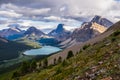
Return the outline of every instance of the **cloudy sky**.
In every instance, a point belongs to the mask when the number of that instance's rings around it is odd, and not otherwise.
[[[10,24],[15,24],[17,23],[26,26],[36,26],[36,27],[46,31],[50,30],[54,28],[60,23],[64,23],[66,29],[72,29],[80,26],[82,22],[91,20],[95,15],[99,15],[108,19],[112,21],[112,22],[116,22],[120,20],[120,0],[0,0],[0,29],[8,28],[6,27]],[[23,29],[26,29],[28,27],[23,27]]]

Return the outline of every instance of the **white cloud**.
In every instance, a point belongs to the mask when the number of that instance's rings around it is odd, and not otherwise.
[[[94,15],[99,15],[103,17],[107,18],[112,21],[115,22],[119,21],[120,19],[120,2],[116,0],[34,0],[36,1],[28,0],[14,0],[14,2],[17,2],[17,4],[15,3],[13,4],[12,2],[7,4],[2,4],[0,7],[0,16],[7,17],[9,21],[10,19],[9,17],[17,19],[16,21],[20,19],[24,21],[23,22],[22,24],[27,25],[40,26],[42,28],[46,27],[51,28],[49,27],[54,28],[52,27],[56,25],[54,24],[44,22],[46,23],[43,25],[41,25],[35,22],[31,22],[26,19],[37,21],[41,23],[41,21],[49,21],[57,24],[59,23],[63,23],[67,25],[65,26],[69,26],[69,30],[71,26],[72,29],[74,25],[79,27],[79,26],[83,20],[85,21],[89,21],[90,19],[94,17]],[[19,2],[23,2],[22,3],[18,3]],[[9,3],[10,0],[8,0]],[[28,21],[25,21],[26,20]],[[79,20],[81,21],[78,21]]]
[[[66,6],[62,6],[60,9],[61,12],[66,10],[67,9]]]
[[[46,13],[50,11],[52,9],[48,8],[38,9],[33,9],[29,8],[29,10],[33,10],[29,12],[33,15],[38,15]]]
[[[120,14],[119,9],[120,11],[120,3],[113,0],[66,0],[69,2],[67,4],[69,9],[68,14],[69,16],[80,17],[91,17],[91,18],[95,15],[101,15],[102,16],[112,20],[112,21],[116,21],[114,19],[114,17],[111,19],[111,15],[114,16],[116,16],[113,14],[110,14],[110,12],[114,13],[118,12],[116,13]],[[118,9],[115,11],[113,10]],[[120,15],[116,15],[118,16],[120,16]]]
[[[25,4],[28,4],[28,1],[27,0],[22,2],[24,2],[24,7],[22,6],[18,6],[11,3],[6,4],[2,4],[1,7],[2,10],[13,11],[17,14],[22,14],[24,18],[25,17],[34,17],[32,18],[37,19],[38,16],[50,16],[49,18],[58,20],[59,21],[61,17],[67,16],[76,17],[84,18],[88,18],[88,21],[90,17],[91,18],[95,15],[100,15],[109,19],[115,22],[116,22],[115,17],[115,16],[119,16],[120,12],[119,13],[120,8],[120,2],[119,2],[115,0],[59,0],[61,1],[57,0],[54,0],[50,1],[46,0],[36,1],[31,1],[33,2],[28,5],[35,4],[31,6],[34,6],[38,8],[27,7],[27,5],[25,8]],[[112,14],[114,13],[118,13],[119,14]],[[48,19],[47,17],[44,19]],[[45,6],[50,5],[47,7]],[[37,4],[40,3],[40,5]],[[43,6],[42,4],[43,4],[44,4]],[[41,4],[42,6],[41,8]],[[112,15],[112,19],[111,17]]]
[[[57,21],[61,21],[62,19],[62,18],[55,16],[50,16],[48,17],[44,17],[45,20],[50,20]]]
[[[52,14],[52,15],[61,17],[62,16],[66,16],[77,17],[88,18],[88,20],[96,15],[99,15],[109,19],[113,21],[114,22],[116,22],[115,18],[114,18],[116,15],[112,14],[110,12],[114,13],[118,13],[117,15],[117,16],[120,16],[120,15],[118,15],[119,14],[120,14],[119,12],[120,8],[120,2],[113,0],[61,0],[61,2],[57,0],[55,1],[56,0],[54,0],[50,1],[54,3],[54,1],[56,2],[56,5],[55,6],[51,8]],[[56,1],[57,1],[59,2],[57,3]],[[112,18],[110,17],[113,16]]]
[[[11,15],[14,15],[15,14],[17,17],[18,15],[16,15],[16,14],[22,14],[22,15],[25,15],[27,17],[27,16],[44,15],[49,12],[51,9],[50,8],[40,8],[40,9],[36,9],[36,8],[20,7],[20,6],[16,6],[17,5],[11,4],[10,2],[9,4],[3,4],[3,5],[1,5],[1,9],[4,10],[4,12],[7,12],[10,11],[11,13],[10,13]],[[17,13],[15,14],[15,13]],[[14,12],[14,13],[13,12]],[[9,14],[8,14],[9,15]],[[23,17],[24,17],[24,16]]]
[[[64,28],[67,30],[72,31],[77,28],[79,27],[77,26],[66,26],[65,24]]]
[[[47,17],[44,17],[43,19],[51,21],[58,21],[62,23],[67,22],[77,22],[77,20],[69,18],[65,18],[57,16],[51,16]]]
[[[14,11],[0,11],[0,16],[7,17],[9,17],[14,18],[12,17],[17,18],[22,16],[22,14],[15,13]]]

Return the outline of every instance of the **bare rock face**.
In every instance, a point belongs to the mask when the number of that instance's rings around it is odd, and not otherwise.
[[[80,27],[82,28],[79,28],[73,31],[72,36],[71,35],[72,39],[76,39],[76,41],[78,41],[83,42],[91,38],[92,36],[91,37],[92,32],[92,28],[91,30],[89,26],[93,25],[92,24],[88,22],[87,24],[87,22],[85,23]]]
[[[90,21],[94,23],[95,21],[98,25],[99,24],[108,28],[113,25],[113,23],[107,19],[105,18],[101,18],[103,17],[97,15]]]
[[[91,29],[92,28],[94,30],[95,30],[101,33],[105,32],[107,29],[108,28],[97,23],[92,23]]]
[[[53,30],[47,35],[52,36],[55,38],[59,41],[64,41],[70,37],[71,32],[66,30],[63,28],[64,24],[58,24],[57,28]]]
[[[16,27],[10,27],[12,28],[4,29],[1,31],[0,32],[0,36],[5,37],[11,36],[17,34],[22,34],[23,32],[23,31]]]
[[[1,37],[0,38],[0,43],[8,43],[9,41]]]
[[[37,27],[32,26],[30,27],[26,30],[24,34],[24,38],[35,41],[40,39],[41,37],[46,36],[45,33],[44,33],[39,29],[35,28]]]
[[[90,22],[84,22],[81,27],[73,31],[72,36],[71,34],[72,39],[74,39],[78,42],[84,42],[94,37],[99,35],[100,34],[104,32],[111,26],[112,26],[113,23],[106,19],[99,16],[95,16]]]
[[[45,34],[40,30],[34,27],[29,27],[31,28],[28,28],[26,32],[23,34],[28,35],[34,35],[41,36]]]

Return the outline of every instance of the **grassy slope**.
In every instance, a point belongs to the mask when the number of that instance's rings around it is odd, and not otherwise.
[[[20,54],[20,52],[22,52],[26,50],[40,47],[37,43],[28,41],[22,41],[24,42],[20,41],[22,42],[18,42],[8,41],[10,42],[6,43],[1,42],[0,45],[0,60],[4,60],[11,59],[18,57]]]
[[[36,48],[40,48],[40,47],[39,43],[32,41],[28,39],[23,38],[18,40],[17,41],[17,42],[27,44],[25,45],[30,46]]]
[[[4,44],[1,46],[0,47],[0,60],[11,59],[18,57],[20,53],[18,52],[23,51],[29,49],[33,48],[32,47],[22,44],[10,41],[9,42]]]
[[[6,42],[0,41],[0,60],[5,60],[7,61],[3,63],[2,61],[0,64],[0,76],[1,74],[1,73],[11,71],[11,69],[14,70],[12,69],[16,68],[16,65],[13,64],[17,64],[23,61],[31,59],[32,57],[27,56],[23,56],[22,53],[23,52],[26,50],[33,49],[34,48],[38,48],[41,46],[39,44],[31,41],[27,41],[27,40],[22,42],[9,41],[5,43]],[[12,75],[12,73],[10,72],[9,74]],[[5,73],[7,76],[8,74],[9,73]],[[2,79],[5,80],[7,79]],[[4,38],[3,40],[5,40]],[[12,66],[13,65],[15,66]]]
[[[90,47],[85,50],[83,50],[73,57],[68,60],[66,60],[64,64],[62,63],[61,63],[57,65],[47,69],[41,70],[41,72],[36,72],[28,74],[20,78],[20,80],[46,80],[44,79],[53,80],[64,80],[62,79],[69,80],[78,80],[84,79],[82,80],[87,80],[91,78],[92,79],[99,80],[105,78],[113,78],[115,80],[119,80],[120,78],[120,45],[120,34],[116,36],[111,36],[106,38],[102,41],[100,41],[100,42],[90,46]]]
[[[65,61],[64,63],[61,63],[55,66],[49,67],[47,69],[43,69],[39,72],[35,72],[27,74],[24,76],[20,77],[20,80],[42,80],[46,79],[51,80],[62,80],[64,79],[71,80],[75,79],[73,80],[90,80],[85,78],[95,78],[95,80],[99,80],[106,77],[111,78],[111,76],[114,80],[118,80],[120,79],[119,74],[120,76],[120,53],[120,35],[115,37],[116,36],[111,36],[107,38],[102,41],[101,40],[113,32],[113,31],[118,30],[120,29],[120,22],[116,23],[118,24],[113,25],[113,27],[109,29],[106,33],[101,36],[102,38],[97,37],[97,41],[96,40],[96,38],[92,41],[96,44],[92,45],[88,48],[86,50],[82,50],[82,52],[80,52],[76,55],[70,59]],[[9,80],[12,74],[12,72],[10,72],[0,75],[0,80]],[[77,51],[75,52],[79,51],[75,49],[74,51]],[[53,59],[55,58],[58,59],[55,56]],[[111,42],[112,39],[114,42]],[[100,41],[99,43],[95,43],[98,42],[99,41]],[[76,48],[80,48],[82,47],[78,47]],[[104,80],[108,80],[110,79],[106,79]],[[114,39],[115,39],[117,40],[114,41]],[[72,50],[75,48],[71,49]],[[8,77],[5,76],[7,75]]]

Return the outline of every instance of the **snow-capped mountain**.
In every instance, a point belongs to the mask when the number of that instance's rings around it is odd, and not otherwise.
[[[67,46],[76,44],[78,42],[83,42],[87,41],[92,38],[97,36],[106,31],[109,27],[113,25],[113,23],[107,19],[105,18],[103,18],[99,16],[95,16],[90,22],[84,22],[81,26],[80,28],[75,29],[71,35],[71,37],[62,43],[60,44],[62,45],[66,45]]]
[[[29,35],[37,36],[41,36],[46,34],[44,33],[40,30],[32,26],[26,30],[24,34],[25,35],[31,36]]]
[[[89,40],[89,39],[94,37],[102,33],[108,29],[106,28],[108,28],[113,25],[113,23],[105,18],[103,18],[99,16],[95,16],[90,22],[84,22],[81,27],[73,31],[72,36],[71,35],[72,39],[76,39],[76,41],[81,42],[83,42]]]
[[[22,34],[25,32],[23,31],[17,27],[12,27],[10,28],[1,30],[0,33],[1,38],[2,37],[6,37],[4,38],[15,35]]]

